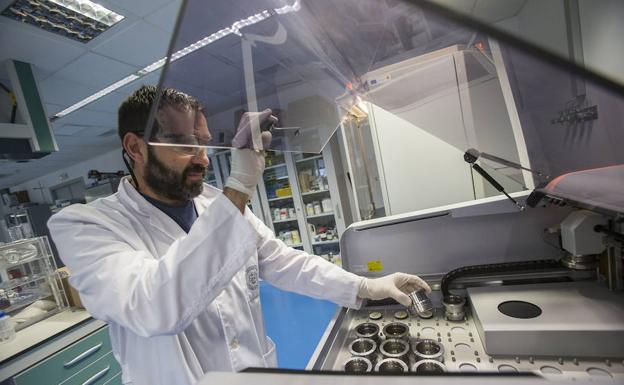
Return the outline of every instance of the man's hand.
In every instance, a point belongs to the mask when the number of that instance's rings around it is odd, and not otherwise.
[[[277,118],[271,115],[272,111],[269,108],[261,112],[251,113],[245,113],[242,118],[237,129],[237,133],[232,141],[232,145],[237,148],[232,149],[231,169],[230,175],[226,183],[225,187],[244,193],[250,198],[264,170],[265,164],[264,152],[262,150],[270,145],[272,137],[270,132],[266,131],[261,133],[263,149],[254,150],[252,138],[252,130],[259,129],[260,126],[277,122]]]
[[[270,145],[272,137],[271,133],[268,130],[262,131],[262,128],[267,128],[273,125],[278,121],[277,117],[273,116],[271,109],[266,109],[261,112],[247,112],[243,114],[238,125],[235,137],[233,138],[231,143],[233,147],[240,149],[244,148],[261,151],[267,149]],[[262,148],[254,148],[253,139],[253,132],[260,132],[262,144]]]
[[[226,183],[225,187],[233,189],[245,194],[250,198],[253,194],[254,190],[265,168],[265,161],[264,152],[261,152],[248,149],[232,149],[231,168],[230,175]]]
[[[411,300],[408,294],[420,288],[424,288],[430,294],[431,289],[427,283],[417,276],[403,273],[395,273],[379,278],[373,279],[365,278],[361,281],[359,289],[358,296],[363,299],[367,299],[378,300],[388,298],[392,298],[408,308],[411,304]]]

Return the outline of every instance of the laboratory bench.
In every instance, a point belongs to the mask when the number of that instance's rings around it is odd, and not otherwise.
[[[107,385],[121,384],[121,369],[112,354],[108,332],[108,328],[104,322],[94,319],[84,310],[71,309],[64,311],[17,332],[15,340],[0,345],[0,385],[44,385],[42,378],[48,379],[46,383],[68,385],[72,384]],[[305,367],[322,337],[328,324],[338,309],[335,304],[283,291],[261,281],[260,289],[267,332],[276,343],[280,368],[301,369]]]
[[[0,345],[0,385],[43,385],[42,379],[46,379],[45,383],[69,385],[78,384],[101,385],[112,385],[121,384],[121,370],[112,353],[108,332],[108,328],[104,322],[92,318],[84,309],[69,309],[17,332],[14,340]]]

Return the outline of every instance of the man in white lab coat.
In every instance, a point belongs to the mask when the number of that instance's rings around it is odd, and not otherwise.
[[[391,297],[409,306],[407,293],[427,284],[418,277],[399,273],[376,279],[361,278],[320,258],[286,246],[245,206],[264,170],[264,153],[245,148],[232,150],[231,173],[223,192],[202,182],[209,160],[203,147],[163,146],[148,144],[142,139],[149,112],[157,94],[155,86],[143,86],[124,101],[119,110],[119,131],[124,151],[130,159],[133,178],[123,178],[117,193],[89,204],[69,206],[51,218],[48,225],[62,259],[72,272],[71,283],[79,292],[84,306],[94,317],[108,322],[114,355],[121,365],[123,383],[138,385],[194,384],[207,371],[238,371],[248,367],[271,367],[276,365],[275,346],[265,334],[259,298],[258,279],[262,278],[277,287],[354,308],[359,307],[363,298],[378,299]],[[206,120],[196,100],[185,94],[168,88],[161,95],[154,133],[169,126],[184,131],[186,140],[191,139],[199,144],[210,143],[210,136]],[[261,113],[244,115],[234,142],[241,147],[250,146],[250,120],[275,121],[269,109]],[[262,137],[265,147],[271,139],[268,131]],[[160,141],[156,134],[152,142]]]

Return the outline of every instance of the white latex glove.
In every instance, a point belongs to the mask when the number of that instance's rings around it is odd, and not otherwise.
[[[232,149],[231,169],[230,174],[225,186],[241,192],[252,197],[255,188],[265,168],[265,159],[264,150],[257,151],[253,149],[252,134],[252,130],[257,129],[266,122],[276,123],[278,119],[271,115],[272,111],[269,108],[261,112],[246,113],[242,116],[235,136],[232,141],[232,145],[238,148]],[[272,138],[271,133],[267,131],[261,133],[262,144],[264,149],[269,146]]]
[[[255,188],[265,168],[265,161],[264,152],[260,151],[256,151],[249,149],[232,149],[231,168],[230,175],[225,186],[243,193],[250,197],[252,196]]]
[[[371,279],[366,277],[361,281],[358,293],[358,297],[365,299],[379,300],[387,298],[392,298],[408,308],[411,304],[411,300],[408,294],[420,288],[425,289],[429,294],[432,290],[427,283],[417,276],[403,273],[394,273],[383,277]]]
[[[253,143],[253,132],[260,131],[262,127],[271,125],[277,123],[278,119],[272,115],[272,109],[265,109],[264,111],[258,112],[245,112],[242,116],[238,125],[235,137],[233,138],[231,143],[234,148],[246,148],[259,151],[268,148],[270,145],[272,137],[270,132],[268,131],[261,132],[262,148],[254,148]]]

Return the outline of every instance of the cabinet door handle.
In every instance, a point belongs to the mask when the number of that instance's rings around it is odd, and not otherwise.
[[[103,343],[99,343],[99,344],[85,351],[66,363],[63,364],[64,368],[69,368],[74,365],[80,362],[90,356],[96,352],[102,347]]]
[[[105,376],[110,369],[110,366],[107,366],[107,367],[94,375],[85,381],[82,385],[91,385],[95,383],[100,379]]]

